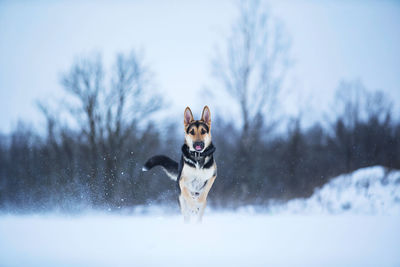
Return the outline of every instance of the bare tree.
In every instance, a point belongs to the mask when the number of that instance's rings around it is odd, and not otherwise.
[[[90,189],[90,196],[93,201],[97,201],[96,186],[96,180],[98,176],[98,158],[98,147],[97,147],[100,129],[100,124],[101,120],[100,115],[100,96],[104,91],[105,89],[103,85],[104,75],[102,64],[99,56],[93,60],[87,59],[76,62],[71,68],[70,72],[64,75],[61,82],[66,92],[73,96],[74,100],[78,102],[78,106],[70,105],[69,110],[72,116],[81,127],[82,133],[85,135],[89,142],[89,154],[88,163],[90,171],[88,185]],[[83,115],[85,119],[81,121],[80,116]]]
[[[162,106],[161,98],[155,95],[151,86],[151,73],[143,63],[143,59],[133,52],[127,56],[121,54],[117,56],[114,71],[111,75],[110,86],[104,84],[105,75],[100,57],[80,61],[74,64],[69,72],[63,76],[62,83],[66,92],[74,98],[75,102],[69,105],[70,114],[81,128],[81,132],[89,140],[89,161],[90,169],[88,185],[90,189],[91,197],[94,202],[99,201],[103,196],[107,200],[112,200],[118,178],[120,164],[119,160],[125,140],[133,134],[138,124]],[[103,175],[99,175],[100,166],[104,166]],[[106,162],[102,164],[98,164],[101,159]],[[105,193],[100,197],[101,192]]]
[[[282,26],[277,20],[273,18],[268,9],[264,8],[258,0],[247,0],[238,2],[239,16],[232,26],[231,34],[227,40],[226,47],[223,54],[218,53],[213,61],[213,72],[215,76],[222,84],[223,89],[236,101],[240,108],[242,123],[242,133],[244,137],[248,136],[251,129],[261,121],[265,122],[266,117],[268,120],[266,127],[272,127],[273,123],[272,116],[277,106],[276,101],[278,93],[281,88],[286,75],[289,61],[288,57],[289,41],[284,35]]]
[[[107,94],[105,100],[106,106],[105,125],[104,129],[105,133],[102,144],[105,153],[104,158],[106,162],[105,177],[105,195],[108,200],[112,200],[115,185],[117,184],[117,180],[121,163],[118,158],[123,153],[122,150],[128,137],[134,135],[134,132],[137,128],[139,123],[143,121],[156,111],[162,107],[162,99],[158,96],[148,91],[151,89],[151,73],[143,63],[142,58],[133,51],[129,56],[118,55],[115,64],[115,70],[113,74],[110,89]]]
[[[266,177],[259,175],[261,171],[253,160],[255,154],[262,153],[259,146],[263,131],[271,131],[276,123],[273,114],[278,106],[276,102],[278,95],[286,76],[289,61],[288,57],[289,41],[284,35],[283,27],[258,0],[245,0],[238,2],[238,17],[234,22],[223,53],[217,53],[213,61],[213,74],[220,83],[224,92],[231,96],[240,109],[241,125],[239,142],[237,146],[238,150],[235,156],[236,167],[232,171],[232,183],[236,184],[235,179],[240,179],[240,199],[245,202],[250,196],[250,192],[258,192],[260,185],[264,184],[265,180],[256,180],[255,177]]]
[[[151,81],[152,77],[150,70],[143,63],[142,58],[133,51],[128,57],[121,54],[117,56],[115,64],[115,70],[112,75],[110,88],[107,92],[105,101],[106,115],[106,133],[108,136],[123,137],[123,131],[126,134],[131,133],[137,124],[147,118],[154,112],[161,108],[162,104],[162,99],[158,96],[148,92],[153,89]],[[124,124],[128,127],[123,129]]]

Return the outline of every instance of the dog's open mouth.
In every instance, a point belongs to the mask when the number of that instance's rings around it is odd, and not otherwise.
[[[198,152],[202,150],[203,150],[204,146],[204,143],[202,142],[195,142],[193,145],[194,149]]]

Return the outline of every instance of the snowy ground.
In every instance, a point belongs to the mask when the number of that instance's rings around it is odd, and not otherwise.
[[[246,207],[233,212],[226,212],[207,210],[202,225],[185,225],[180,215],[167,215],[160,206],[145,210],[141,206],[132,215],[102,214],[89,212],[79,216],[55,215],[0,215],[0,266],[400,266],[400,171],[387,173],[384,168],[378,166],[361,169],[351,174],[339,176],[314,193],[311,198],[291,201],[287,204],[268,208],[262,207]]]
[[[184,225],[180,216],[143,216],[91,215],[77,217],[27,216],[4,216],[0,218],[0,266],[400,266],[400,217],[374,216],[302,216],[298,215],[286,216],[251,215],[227,213],[225,214],[208,214],[202,225]]]
[[[281,205],[271,208],[271,212],[294,214],[353,214],[386,215],[400,215],[400,171],[396,170],[390,171],[381,166],[374,166],[357,170],[349,174],[345,174],[334,178],[320,189],[316,189],[313,195],[308,199],[297,199],[290,201],[285,205]]]

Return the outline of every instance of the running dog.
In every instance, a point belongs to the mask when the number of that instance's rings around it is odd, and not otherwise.
[[[179,164],[165,155],[158,155],[152,157],[144,164],[143,171],[147,171],[156,166],[161,166],[166,173],[172,180],[176,181],[179,192],[179,202],[181,211],[184,217],[184,221],[188,222],[193,218],[201,222],[206,204],[208,194],[217,176],[217,166],[213,156],[216,149],[212,143],[211,132],[211,116],[209,108],[205,106],[200,120],[194,120],[192,113],[189,107],[185,108],[184,117],[185,141],[182,147],[182,156]]]

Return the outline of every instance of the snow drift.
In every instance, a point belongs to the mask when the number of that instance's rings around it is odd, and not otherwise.
[[[278,205],[271,208],[274,213],[305,214],[338,214],[342,213],[363,214],[400,215],[400,170],[390,171],[381,166],[376,166],[359,169],[349,174],[341,175],[333,179],[321,188],[315,190],[314,194],[309,199],[298,199],[292,200],[283,205]]]

